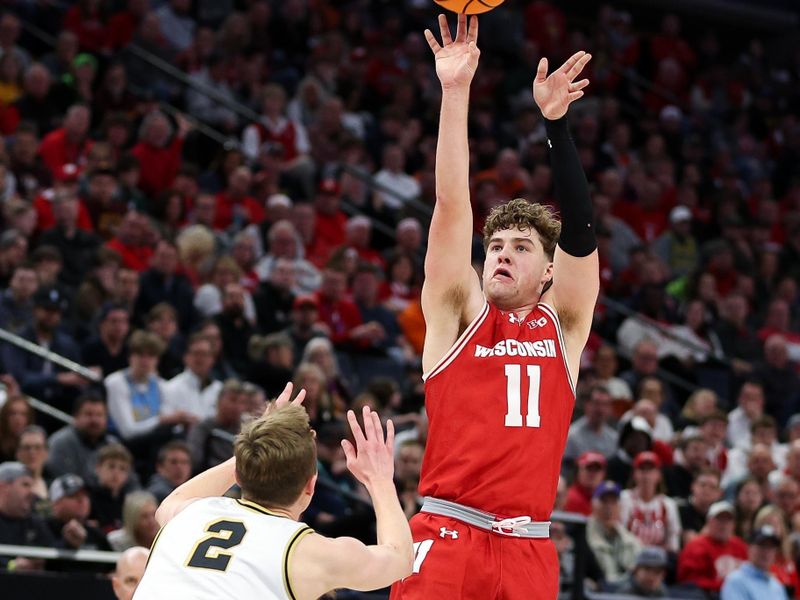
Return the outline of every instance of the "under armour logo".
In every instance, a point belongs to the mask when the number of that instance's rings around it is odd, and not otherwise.
[[[539,319],[530,321],[527,324],[530,329],[534,329],[538,327],[542,327],[546,325],[548,320],[544,317],[540,317]]]
[[[550,139],[548,137],[547,142],[548,146],[551,150],[552,148],[552,143]]]
[[[510,323],[515,324],[520,324],[524,321],[522,319],[518,317],[515,313],[509,313],[509,317]]]
[[[453,540],[458,539],[458,532],[455,530],[449,530],[445,527],[441,527],[440,530],[440,538],[444,538],[449,535]]]

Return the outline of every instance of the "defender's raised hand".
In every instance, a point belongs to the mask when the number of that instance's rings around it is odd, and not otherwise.
[[[454,87],[468,87],[477,68],[480,52],[477,46],[478,28],[478,20],[476,16],[471,16],[468,28],[466,15],[460,12],[458,19],[456,38],[452,39],[446,17],[442,14],[438,17],[442,40],[441,46],[431,31],[426,29],[424,33],[436,59],[436,71],[443,88]]]
[[[394,459],[393,455],[394,437],[394,427],[392,421],[388,420],[386,426],[386,438],[385,443],[380,417],[365,406],[363,410],[364,431],[360,427],[353,411],[348,411],[347,416],[354,438],[355,446],[347,440],[342,440],[342,444],[345,454],[348,468],[359,481],[369,488],[371,484],[391,482],[394,472]]]
[[[589,80],[585,79],[575,82],[575,78],[579,75],[592,56],[583,51],[579,51],[572,56],[558,69],[547,77],[548,63],[546,57],[540,60],[533,86],[533,94],[536,102],[545,118],[551,120],[559,119],[565,115],[571,103],[584,95],[583,89],[589,84]]]

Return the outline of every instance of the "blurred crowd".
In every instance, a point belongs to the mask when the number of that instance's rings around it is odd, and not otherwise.
[[[0,20],[0,327],[89,369],[79,372],[5,342],[0,349],[0,543],[122,550],[152,543],[157,503],[189,477],[228,458],[243,419],[256,417],[289,380],[307,391],[306,406],[318,435],[320,481],[305,520],[321,533],[371,538],[374,524],[363,490],[346,470],[340,444],[345,410],[368,405],[398,425],[396,483],[409,518],[420,508],[416,490],[427,431],[420,359],[425,332],[420,303],[425,234],[433,203],[439,85],[422,31],[434,23],[434,3],[308,0],[81,0],[69,3],[9,2]],[[480,231],[490,208],[515,196],[552,205],[552,185],[542,121],[529,88],[540,56],[556,65],[579,48],[591,52],[588,95],[570,111],[571,130],[592,189],[600,251],[602,293],[583,360],[575,416],[567,444],[557,509],[588,515],[589,558],[585,584],[596,589],[712,598],[748,558],[800,599],[800,370],[800,44],[786,32],[741,29],[734,37],[710,21],[654,12],[638,14],[607,4],[538,1],[510,3],[481,18],[482,63],[471,88],[470,141],[476,265],[482,262]],[[565,590],[575,584],[575,528],[553,523]],[[70,563],[4,557],[6,569],[87,569]],[[72,416],[72,424],[32,408],[29,396]]]

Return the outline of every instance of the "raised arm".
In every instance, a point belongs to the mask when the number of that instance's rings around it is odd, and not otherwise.
[[[373,502],[377,527],[377,544],[367,545],[353,538],[343,537],[332,539],[317,535],[306,536],[298,545],[290,573],[293,589],[303,592],[297,596],[317,597],[330,590],[342,587],[364,591],[382,588],[411,574],[413,559],[412,539],[410,529],[396,493],[393,481],[394,465],[393,458],[394,431],[392,422],[388,420],[385,442],[379,416],[365,407],[363,413],[364,429],[363,433],[352,410],[347,414],[355,442],[355,449],[349,441],[343,441],[348,468],[367,489]]]
[[[425,261],[425,281],[422,292],[422,306],[428,331],[423,354],[423,367],[426,372],[442,357],[457,338],[460,324],[471,319],[479,311],[483,301],[479,281],[471,266],[471,248],[473,224],[469,190],[469,156],[467,122],[470,85],[478,63],[480,51],[477,47],[478,25],[477,17],[472,16],[468,28],[466,15],[459,13],[456,37],[452,39],[445,15],[439,16],[442,44],[440,45],[430,30],[425,31],[426,38],[435,56],[437,73],[442,87],[442,100],[436,158],[436,201],[430,227],[428,245]]]
[[[162,527],[187,506],[197,500],[208,497],[221,496],[237,481],[235,473],[236,467],[235,458],[231,458],[223,463],[207,470],[190,479],[178,487],[166,497],[157,510],[155,517],[158,523]],[[290,403],[293,388],[293,384],[289,382],[274,403],[267,407],[267,411]],[[305,391],[303,388],[291,403],[296,405],[301,404],[305,396]]]
[[[577,151],[569,133],[566,116],[569,105],[583,95],[583,90],[590,82],[586,79],[574,81],[592,57],[586,52],[578,52],[547,77],[547,59],[543,58],[539,64],[533,87],[535,100],[544,117],[550,151],[555,193],[561,216],[561,235],[554,254],[554,274],[552,287],[543,295],[543,300],[552,304],[559,314],[566,339],[568,359],[573,376],[577,375],[580,356],[589,334],[595,305],[599,290],[599,264],[591,201],[587,181]]]

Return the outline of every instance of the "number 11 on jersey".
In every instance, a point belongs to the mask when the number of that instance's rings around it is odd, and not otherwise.
[[[505,373],[507,380],[507,413],[505,417],[505,426],[512,427],[523,427],[523,422],[521,410],[522,375],[522,366],[517,364],[505,364]],[[541,419],[539,413],[541,369],[539,365],[526,365],[526,371],[528,382],[527,411],[525,422],[526,427],[539,428]]]

